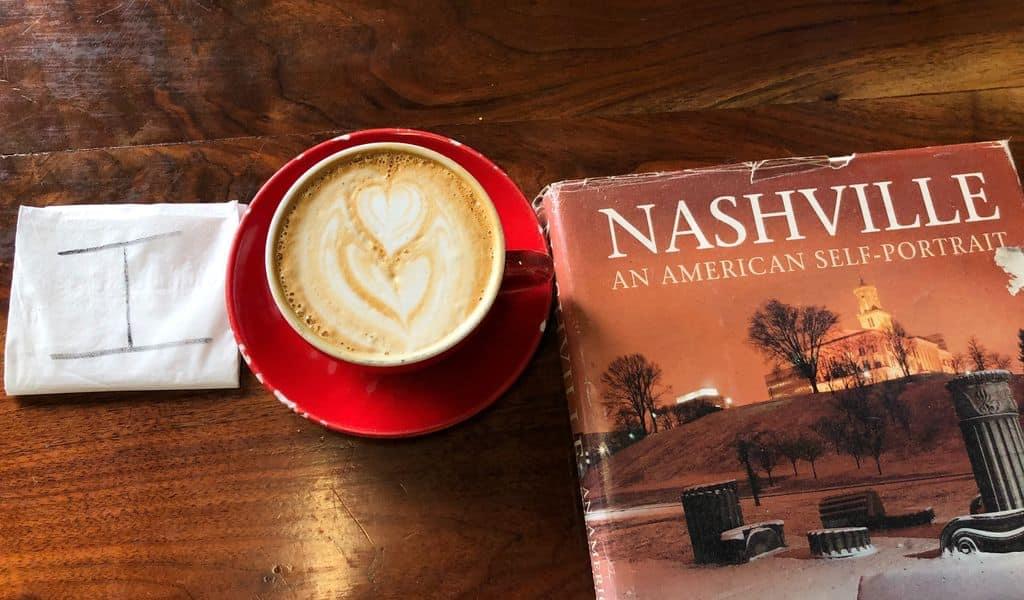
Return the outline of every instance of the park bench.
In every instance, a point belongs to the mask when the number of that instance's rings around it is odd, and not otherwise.
[[[721,532],[720,538],[724,552],[725,561],[738,564],[744,563],[778,549],[786,547],[784,532],[784,522],[780,520],[773,520],[744,525]]]
[[[867,489],[862,491],[826,497],[819,504],[819,514],[824,528],[865,527],[872,529],[895,529],[927,524],[934,520],[934,510],[930,507],[919,511],[895,515],[887,515],[880,497],[874,489]]]

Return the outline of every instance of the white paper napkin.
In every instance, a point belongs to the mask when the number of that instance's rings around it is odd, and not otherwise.
[[[238,353],[227,322],[224,296],[227,256],[239,219],[238,202],[215,204],[95,205],[59,206],[43,208],[21,207],[19,213],[6,341],[4,381],[8,395],[114,390],[140,390],[238,387]]]

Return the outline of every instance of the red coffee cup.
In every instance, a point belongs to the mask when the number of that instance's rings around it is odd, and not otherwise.
[[[475,331],[488,313],[499,295],[510,294],[548,282],[553,274],[551,258],[545,253],[520,250],[506,250],[501,222],[490,198],[483,186],[462,166],[439,152],[418,145],[401,142],[381,142],[352,146],[324,158],[301,175],[285,194],[275,212],[269,228],[265,251],[267,281],[276,306],[285,320],[302,338],[322,352],[348,363],[376,370],[405,371],[431,364],[455,350]],[[442,165],[467,183],[484,202],[487,229],[496,241],[490,272],[482,298],[464,320],[448,333],[434,342],[412,352],[398,353],[382,353],[350,352],[337,344],[330,343],[308,327],[290,306],[281,287],[275,255],[277,242],[285,217],[310,184],[318,180],[324,172],[360,153],[388,151],[410,153]]]

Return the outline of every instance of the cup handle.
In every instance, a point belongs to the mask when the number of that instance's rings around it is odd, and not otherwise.
[[[505,256],[504,275],[499,293],[510,293],[532,288],[538,285],[546,283],[553,278],[553,265],[551,256],[545,253],[531,250],[507,250]]]

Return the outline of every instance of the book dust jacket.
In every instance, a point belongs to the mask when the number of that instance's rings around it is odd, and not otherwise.
[[[1016,293],[1024,282],[1024,197],[1007,141],[875,153],[771,160],[716,167],[555,183],[540,195],[557,273],[562,358],[597,598],[792,598],[1018,598],[1024,585],[1024,447],[1019,410],[1024,394],[1024,297]]]

